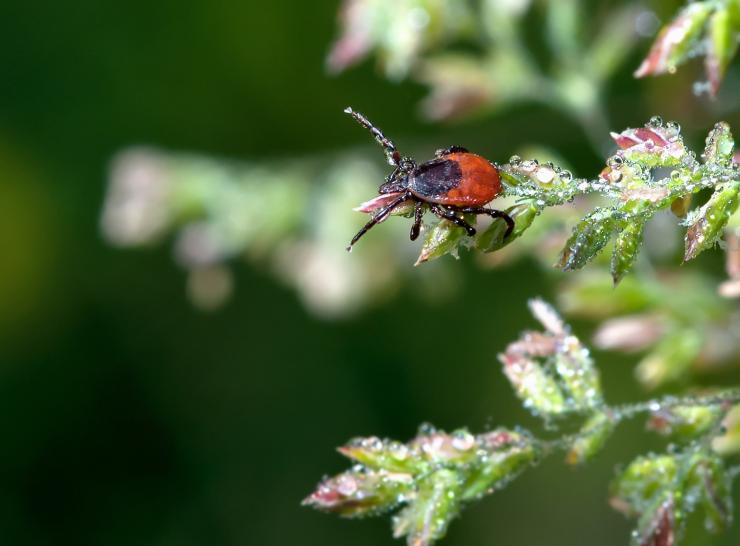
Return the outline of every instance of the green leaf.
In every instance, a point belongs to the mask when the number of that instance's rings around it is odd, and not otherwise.
[[[566,462],[571,465],[580,464],[590,459],[601,450],[612,433],[616,424],[616,420],[611,412],[605,411],[593,414],[582,427],[572,444],[566,456]]]
[[[504,372],[514,388],[519,398],[523,401],[525,406],[536,415],[552,416],[562,414],[569,410],[565,396],[557,380],[535,361],[525,357],[508,352],[499,356],[499,360],[504,364]]]
[[[611,272],[614,284],[616,285],[620,282],[624,275],[630,271],[636,259],[642,240],[645,223],[645,217],[633,217],[619,234],[616,239],[611,262]]]
[[[415,265],[418,265],[445,255],[450,254],[457,258],[457,252],[460,245],[467,236],[465,229],[456,225],[452,222],[447,220],[441,220],[426,235],[421,252]],[[472,226],[475,222],[475,215],[465,215],[464,217]]]
[[[439,469],[419,481],[417,490],[413,501],[394,518],[394,538],[406,536],[408,544],[412,546],[428,546],[444,536],[451,520],[458,514],[460,507],[460,499],[461,479],[457,472],[447,469]]]
[[[689,261],[705,250],[713,246],[721,235],[728,221],[738,207],[738,194],[740,190],[740,181],[733,181],[719,185],[707,203],[703,206],[692,216],[693,220],[688,228],[685,239],[685,250],[684,261]]]
[[[686,440],[695,438],[708,432],[717,425],[718,420],[722,418],[723,412],[721,407],[701,405],[699,406],[681,406],[661,408],[653,412],[648,421],[647,427],[663,435]]]
[[[732,496],[731,489],[732,481],[721,458],[708,452],[702,452],[693,463],[688,480],[688,487],[692,488],[700,497],[700,504],[705,514],[705,525],[708,530],[716,532],[727,529],[732,521]]]
[[[720,8],[715,11],[709,19],[708,28],[707,53],[705,60],[705,67],[712,94],[716,95],[718,91],[726,70],[737,50],[738,44],[737,36],[738,32],[734,22],[729,8]]]
[[[566,271],[580,269],[600,252],[609,241],[614,231],[621,227],[623,221],[613,209],[597,208],[574,227],[573,232],[562,251],[557,266]]]
[[[535,318],[544,326],[545,332],[524,332],[517,341],[509,344],[504,353],[499,355],[503,370],[519,397],[524,401],[524,405],[536,415],[541,415],[547,419],[575,412],[589,412],[603,405],[602,393],[599,376],[587,349],[582,345],[578,338],[570,333],[570,329],[552,307],[541,299],[534,299],[528,303]]]
[[[509,244],[520,236],[529,228],[536,217],[540,212],[541,208],[531,203],[523,203],[510,207],[505,212],[515,221],[515,226],[508,238],[504,239],[505,234],[508,226],[502,219],[495,219],[490,226],[476,237],[475,244],[476,248],[481,251],[487,253],[498,250]]]
[[[552,358],[555,372],[562,389],[566,394],[569,408],[575,411],[588,411],[599,407],[603,404],[602,391],[598,371],[595,367],[588,351],[575,336],[569,335],[560,337],[557,341],[557,352]]]
[[[477,439],[465,429],[459,429],[450,434],[435,430],[428,431],[430,425],[423,425],[420,429],[420,433],[409,445],[416,457],[433,465],[466,465],[476,458]]]
[[[636,458],[612,483],[610,489],[610,503],[616,509],[630,516],[636,516],[648,510],[655,502],[660,500],[662,491],[673,483],[678,473],[679,461],[675,455],[649,455]]]
[[[375,437],[356,438],[337,450],[345,456],[373,469],[415,474],[427,470],[429,465],[408,447],[400,442],[385,440]]]
[[[740,453],[740,405],[735,405],[727,414],[723,420],[723,426],[726,432],[720,436],[714,438],[712,445],[714,451],[721,455],[726,456],[736,455]]]
[[[722,165],[729,165],[732,163],[735,146],[734,139],[729,125],[725,122],[718,122],[710,132],[706,140],[706,145],[703,157],[707,163],[716,163]]]
[[[481,448],[485,454],[470,466],[462,494],[464,500],[476,499],[495,490],[503,487],[516,477],[539,457],[541,450],[535,440],[528,435],[517,432],[500,429],[491,433],[479,436]]]

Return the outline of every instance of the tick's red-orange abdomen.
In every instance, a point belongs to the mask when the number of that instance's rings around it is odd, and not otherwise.
[[[446,198],[438,202],[442,204],[460,206],[481,206],[493,200],[501,191],[501,184],[498,169],[483,157],[470,153],[452,154],[446,158],[457,162],[461,169],[462,173],[459,185],[448,192]]]
[[[497,168],[486,159],[473,153],[461,152],[444,155],[440,158],[419,166],[417,172],[413,174],[408,187],[414,194],[428,202],[461,207],[477,207],[485,205],[494,199],[501,191],[500,175]]]

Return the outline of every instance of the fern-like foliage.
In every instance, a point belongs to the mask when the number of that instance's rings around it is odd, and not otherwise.
[[[448,433],[423,424],[417,436],[406,443],[372,437],[355,439],[338,450],[356,464],[350,470],[323,480],[303,504],[347,517],[361,517],[394,511],[393,530],[395,537],[406,537],[409,546],[428,546],[444,536],[451,522],[467,504],[499,490],[550,454],[564,452],[566,464],[577,465],[592,458],[600,451],[620,422],[647,413],[649,428],[670,438],[680,446],[663,454],[639,456],[614,478],[611,488],[612,507],[638,520],[631,542],[636,546],[674,546],[680,537],[687,515],[701,509],[711,532],[726,528],[732,521],[731,486],[738,469],[729,467],[725,458],[740,451],[740,430],[737,416],[727,412],[740,401],[740,391],[732,390],[695,398],[668,398],[624,406],[610,406],[604,398],[597,369],[587,350],[551,306],[536,299],[529,306],[544,328],[542,332],[526,332],[499,356],[503,370],[524,406],[547,422],[549,430],[560,430],[576,419],[581,427],[574,435],[565,433],[554,439],[539,438],[523,428],[500,428],[476,436],[464,428]]]

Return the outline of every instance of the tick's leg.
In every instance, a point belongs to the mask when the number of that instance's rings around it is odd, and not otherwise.
[[[417,201],[415,205],[414,216],[414,222],[411,228],[410,235],[410,239],[413,241],[417,239],[419,235],[423,216],[424,212],[424,205],[422,201]]]
[[[511,233],[515,226],[514,220],[506,213],[500,210],[484,208],[485,207],[467,207],[460,210],[463,212],[478,214],[486,214],[494,218],[501,218],[507,223],[507,229],[504,235],[505,240]]]
[[[447,155],[454,153],[468,153],[469,151],[468,149],[461,146],[449,146],[451,147],[436,150],[435,155],[436,157],[440,158]]]
[[[476,234],[476,229],[473,227],[466,221],[456,215],[454,210],[447,209],[439,205],[431,205],[431,211],[441,218],[446,219],[465,229],[468,235],[472,237]]]
[[[354,111],[351,107],[347,107],[344,112],[350,115],[361,125],[370,131],[376,140],[383,148],[389,164],[399,168],[401,161],[401,156],[393,142],[384,135],[381,130],[373,125],[365,116],[358,112]]]
[[[410,192],[407,192],[397,198],[383,208],[379,210],[365,226],[353,237],[349,245],[346,249],[347,251],[351,251],[354,244],[368,231],[377,224],[383,221],[393,210],[395,208],[402,203],[411,198]]]

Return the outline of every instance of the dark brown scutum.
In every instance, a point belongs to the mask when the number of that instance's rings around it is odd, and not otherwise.
[[[456,161],[444,159],[437,159],[419,165],[409,178],[408,188],[416,195],[422,198],[438,198],[445,195],[460,184],[462,177],[462,172],[459,165]]]

